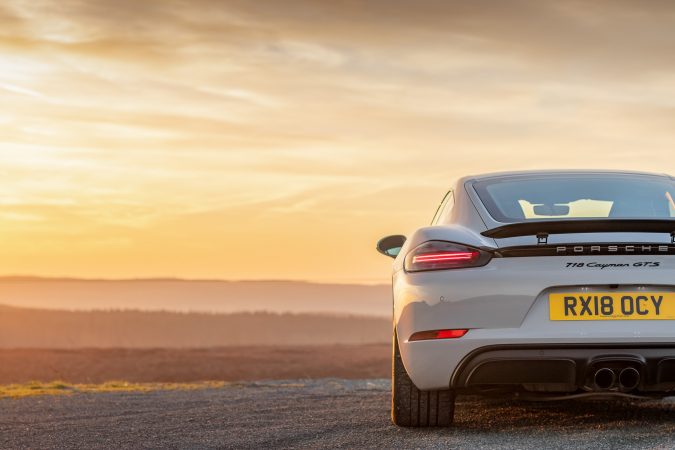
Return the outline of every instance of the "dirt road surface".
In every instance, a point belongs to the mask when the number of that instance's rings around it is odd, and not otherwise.
[[[306,381],[253,382],[230,385],[224,388],[189,391],[164,391],[145,393],[111,393],[52,396],[0,400],[0,448],[350,448],[561,448],[671,448],[675,446],[675,401],[572,401],[561,403],[537,403],[459,398],[455,428],[418,430],[397,428],[389,422],[389,381],[384,379],[359,380],[321,379]]]

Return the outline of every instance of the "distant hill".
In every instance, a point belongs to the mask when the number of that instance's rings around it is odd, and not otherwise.
[[[329,284],[289,281],[233,281],[162,279],[118,280],[92,280],[20,277],[0,277],[0,304],[24,307],[49,309],[86,310],[130,309],[151,311],[166,310],[170,311],[227,313],[250,311],[264,311],[282,313],[327,313],[350,314],[391,317],[391,287],[386,285]]]
[[[147,348],[170,347],[177,348],[255,345],[307,345],[385,343],[391,339],[391,319],[375,317],[339,316],[320,314],[283,314],[266,312],[221,314],[135,311],[58,311],[0,306],[0,348],[80,348],[84,347],[105,348]]]

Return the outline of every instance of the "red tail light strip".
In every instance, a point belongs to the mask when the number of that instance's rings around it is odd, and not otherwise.
[[[416,272],[455,269],[460,269],[483,266],[490,262],[493,253],[476,248],[452,242],[431,240],[424,242],[413,249],[405,256],[404,267],[407,272]]]
[[[414,333],[409,339],[409,341],[431,340],[438,339],[454,339],[463,337],[470,330],[466,329],[451,329],[447,330],[434,330],[418,332]]]
[[[425,253],[413,256],[413,264],[422,263],[453,262],[451,261],[471,261],[479,257],[479,252],[450,251],[444,252]]]

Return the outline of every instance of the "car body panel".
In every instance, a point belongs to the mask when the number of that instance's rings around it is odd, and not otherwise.
[[[480,233],[505,224],[492,219],[471,186],[471,181],[481,177],[466,177],[458,182],[455,188],[455,205],[443,224],[417,229],[408,239],[394,263],[393,284],[394,319],[403,363],[413,383],[421,390],[447,389],[455,371],[465,357],[479,349],[500,345],[599,344],[672,343],[675,347],[675,323],[669,320],[553,321],[549,319],[548,294],[554,292],[605,292],[609,289],[625,292],[675,291],[675,259],[674,255],[644,254],[537,256],[533,257],[495,257],[484,267],[409,273],[404,268],[405,255],[417,246],[429,240],[449,241],[496,252],[514,246],[537,246],[536,236],[495,239],[485,237]],[[548,245],[631,243],[671,244],[671,236],[666,233],[578,233],[548,236]],[[455,328],[471,330],[459,339],[408,341],[413,332]],[[550,173],[598,174],[618,172],[561,172]],[[646,267],[643,262],[657,262],[659,267]],[[513,173],[521,177],[532,172]],[[550,172],[533,172],[539,176]],[[627,265],[616,268],[610,264]],[[583,267],[574,266],[583,262]]]

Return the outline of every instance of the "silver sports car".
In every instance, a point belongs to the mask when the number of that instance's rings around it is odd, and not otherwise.
[[[570,398],[597,395],[660,397],[675,394],[675,178],[665,175],[625,172],[539,171],[480,175],[463,178],[448,192],[438,209],[431,225],[417,230],[409,236],[388,236],[377,242],[378,251],[395,259],[393,270],[393,370],[392,419],[401,426],[440,426],[452,424],[456,394],[518,394],[520,398]]]

